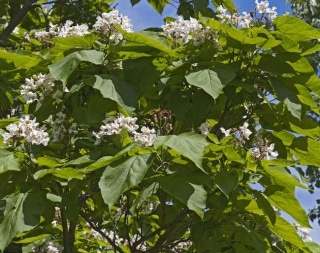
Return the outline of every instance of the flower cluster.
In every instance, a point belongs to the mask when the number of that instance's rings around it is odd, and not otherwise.
[[[225,134],[225,136],[229,136],[232,132],[234,132],[236,136],[239,141],[239,143],[243,144],[246,141],[244,140],[249,140],[249,138],[252,133],[252,131],[248,128],[249,126],[248,122],[244,122],[244,124],[237,129],[226,129],[222,127],[220,129],[221,133]]]
[[[24,138],[26,142],[30,142],[29,143],[38,145],[42,144],[46,146],[50,140],[49,135],[44,129],[40,129],[39,127],[39,123],[36,122],[36,119],[30,119],[30,115],[25,115],[19,120],[18,124],[12,123],[7,126],[6,129],[9,132],[3,134],[4,143],[7,144],[14,142],[21,138]]]
[[[310,236],[310,229],[308,228],[301,227],[301,225],[296,223],[293,224],[295,228],[302,236],[303,241],[308,242],[312,242],[312,238]]]
[[[63,248],[60,244],[53,242],[49,239],[46,239],[44,243],[40,246],[34,247],[32,252],[43,253],[59,253],[63,252]]]
[[[88,25],[85,24],[72,26],[73,22],[69,20],[67,20],[65,24],[61,26],[51,24],[49,31],[39,31],[35,32],[34,37],[40,41],[42,41],[55,37],[62,37],[62,38],[66,37],[83,36],[89,33],[88,29]]]
[[[260,2],[257,0],[255,2],[256,6],[255,8],[255,12],[249,12],[251,13],[243,12],[242,11],[242,15],[236,12],[230,15],[225,7],[219,6],[217,9],[218,15],[216,16],[222,20],[222,21],[238,26],[245,28],[248,28],[252,26],[256,20],[262,22],[263,19],[270,23],[271,22],[277,17],[276,7],[269,8],[269,3],[268,1],[264,1]],[[257,11],[260,15],[258,18],[257,13]]]
[[[217,45],[218,41],[217,43],[217,37],[216,33],[213,33],[209,28],[205,28],[195,19],[190,17],[190,20],[184,20],[180,15],[177,20],[173,22],[166,23],[166,24],[161,26],[165,35],[173,38],[178,41],[179,41],[183,44],[185,44],[192,40],[194,45],[197,46],[201,44],[207,38],[211,38],[211,36]]]
[[[93,29],[103,34],[107,34],[111,40],[113,40],[117,43],[119,43],[123,38],[122,34],[118,32],[114,25],[117,24],[121,26],[121,28],[127,32],[133,32],[132,27],[131,20],[126,16],[119,15],[119,14],[118,10],[114,10],[108,13],[102,13],[102,15],[97,17],[97,19],[94,25],[93,24]]]
[[[41,73],[37,75],[34,75],[30,78],[25,78],[25,83],[21,86],[20,90],[20,94],[22,95],[28,105],[34,102],[39,100],[39,96],[41,98],[46,95],[50,94],[53,90],[54,84],[54,79],[49,76],[48,74],[43,74]]]
[[[104,136],[108,136],[116,134],[119,134],[123,127],[124,128],[128,131],[129,135],[130,133],[133,137],[134,141],[138,142],[145,146],[152,146],[154,141],[156,137],[156,133],[154,129],[148,129],[150,128],[144,126],[141,128],[141,132],[139,132],[135,131],[139,129],[139,127],[136,123],[137,119],[136,117],[125,117],[121,115],[119,115],[114,121],[110,122],[106,121],[105,124],[100,127],[100,131],[98,133],[94,132],[93,131],[93,135],[97,138],[95,143],[96,145],[100,144],[103,137]]]
[[[257,160],[265,159],[269,160],[274,159],[278,157],[278,152],[274,150],[275,146],[274,142],[269,145],[269,140],[265,139],[262,141],[256,141],[256,139],[253,143],[253,148],[250,149],[253,157]],[[220,128],[221,134],[222,132],[225,136],[229,136],[232,132],[235,135],[237,142],[240,146],[243,146],[246,142],[246,141],[250,139],[250,134],[251,136],[252,132],[249,128],[248,129],[249,125],[246,121],[243,125],[237,128],[231,129],[227,129],[227,130],[222,127]]]
[[[66,125],[66,116],[64,113],[60,112],[59,111],[56,115],[54,122],[52,126],[52,134],[53,138],[52,141],[54,142],[58,142],[64,139],[64,137],[68,134],[77,134],[78,132],[78,127],[77,123],[73,122],[70,126],[70,123]]]
[[[277,158],[278,154],[278,152],[276,151],[274,151],[275,144],[273,143],[270,144],[270,146],[268,146],[268,141],[265,142],[265,143],[259,146],[255,147],[251,150],[252,152],[253,157],[258,160],[265,159],[269,160],[272,159]]]

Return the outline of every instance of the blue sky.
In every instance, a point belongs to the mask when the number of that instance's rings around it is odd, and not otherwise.
[[[132,8],[129,0],[117,0],[117,8],[123,15],[127,15],[131,20],[135,31],[142,30],[146,28],[153,27],[159,27],[163,24],[163,19],[168,16],[176,17],[176,9],[171,6],[166,7],[162,15],[156,13],[148,3],[147,0],[143,0]],[[307,211],[313,208],[316,204],[316,199],[320,199],[320,191],[312,195],[305,190],[298,189],[296,191],[296,195],[302,205]],[[255,5],[255,0],[234,0],[239,12],[247,11],[248,12],[254,9]],[[269,0],[269,6],[271,7],[276,6],[277,8],[278,15],[291,11],[290,6],[291,5],[285,4],[285,0]],[[311,237],[315,242],[320,243],[320,229],[319,224],[315,223],[311,224],[314,228],[311,232]]]
[[[139,3],[133,7],[131,5],[129,0],[119,0],[115,2],[117,3],[117,8],[123,15],[127,15],[132,21],[135,31],[142,30],[146,28],[153,27],[160,27],[163,23],[163,19],[168,16],[176,17],[176,9],[172,6],[168,5],[164,10],[163,14],[161,15],[155,12],[152,7],[148,4],[147,0],[143,0]],[[254,9],[255,5],[255,0],[234,0],[234,2],[238,8],[239,12],[247,11],[248,12]],[[282,14],[291,10],[289,5],[285,4],[285,0],[269,0],[270,7],[276,6],[278,14]]]

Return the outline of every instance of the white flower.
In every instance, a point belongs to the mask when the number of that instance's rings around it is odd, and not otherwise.
[[[119,43],[123,38],[122,34],[117,31],[114,25],[115,24],[117,24],[121,26],[121,28],[127,32],[133,32],[132,27],[131,20],[126,16],[119,15],[119,14],[118,10],[114,10],[108,13],[102,13],[102,15],[97,17],[97,19],[94,25],[93,24],[93,29],[102,33],[103,34],[108,34],[110,35],[110,39],[115,41],[115,43]]]
[[[31,120],[29,115],[26,115],[19,119],[18,125],[14,123],[9,124],[5,129],[9,132],[3,134],[4,143],[8,145],[11,141],[15,141],[19,138],[24,138],[27,142],[38,145],[43,144],[44,146],[48,145],[49,139],[50,141],[49,134],[43,129],[38,128],[39,124],[39,123],[36,122],[36,119]]]
[[[249,28],[253,20],[250,14],[250,13],[245,12],[241,13],[244,15],[242,17],[241,15],[238,19],[239,26],[243,27],[244,28]]]
[[[268,155],[270,154],[272,158],[276,158],[278,156],[278,152],[273,150],[275,149],[274,148],[275,144],[273,143],[271,144],[270,145],[267,149],[268,152],[267,159],[271,159],[270,158]]]
[[[125,117],[121,115],[115,120],[115,123],[119,124],[120,128],[125,127],[129,133],[132,133],[136,131],[139,127],[136,123],[137,119],[136,117]]]
[[[314,7],[316,7],[318,5],[316,1],[317,0],[310,0],[310,5]]]
[[[301,225],[296,223],[293,224],[295,228],[298,232],[302,234],[302,237],[303,241],[308,242],[312,242],[312,238],[310,236],[310,229],[308,228],[301,227]]]
[[[226,137],[230,135],[232,129],[229,129],[225,130],[225,128],[221,127],[220,130],[223,134],[225,134]]]
[[[199,128],[198,128],[201,133],[201,135],[205,136],[209,133],[211,128],[209,124],[206,122],[205,122],[201,124]]]
[[[260,13],[264,13],[268,10],[269,6],[269,2],[267,1],[263,1],[259,3],[258,0],[255,0],[256,8],[256,10]]]
[[[152,146],[154,141],[156,137],[156,133],[155,129],[150,129],[147,127],[143,126],[141,129],[141,133],[135,133],[134,135],[134,139],[136,142],[140,142],[142,145],[147,146]]]
[[[249,124],[246,122],[242,125],[244,126],[240,126],[239,129],[241,133],[245,139],[249,140],[249,136],[253,133],[248,129]]]
[[[104,136],[114,135],[115,134],[119,134],[122,128],[125,128],[131,136],[133,136],[134,141],[135,141],[139,142],[145,146],[152,146],[153,142],[156,137],[156,131],[153,129],[148,129],[150,128],[144,126],[141,128],[141,132],[137,132],[139,125],[136,124],[137,118],[135,117],[124,117],[123,115],[119,115],[114,121],[101,125],[100,130],[99,132],[92,132],[92,133],[96,139],[95,144],[96,145],[100,144]]]
[[[210,33],[210,29],[204,28],[203,27],[196,19],[192,18],[189,19],[191,20],[184,20],[180,15],[177,20],[173,22],[170,22],[166,24],[161,26],[165,35],[169,36],[179,41],[183,44],[189,43],[188,42],[192,39],[195,46],[196,46],[200,44],[204,41],[206,37],[208,37]]]
[[[270,10],[270,7],[267,11],[267,13],[268,13],[271,20],[274,20],[277,16],[276,8],[277,9],[276,7],[272,7]]]
[[[20,89],[20,93],[23,97],[28,105],[40,99],[45,95],[46,95],[50,94],[53,90],[54,84],[54,79],[49,76],[48,74],[43,74],[41,73],[37,75],[34,75],[30,78],[25,78],[25,84],[21,85]]]

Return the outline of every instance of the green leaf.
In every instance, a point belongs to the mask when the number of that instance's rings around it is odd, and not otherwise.
[[[238,173],[235,171],[226,172],[224,171],[220,171],[215,177],[215,181],[217,185],[217,186],[223,193],[227,198],[229,198],[229,194],[238,186],[239,180]]]
[[[10,124],[18,121],[18,119],[16,118],[3,118],[5,119],[0,119],[0,128],[4,128]]]
[[[27,244],[40,241],[43,239],[49,238],[52,235],[50,234],[42,234],[40,235],[34,236],[25,238],[20,240],[15,240],[16,243],[23,244]]]
[[[189,209],[194,211],[202,218],[203,218],[206,205],[207,193],[204,189],[202,185],[195,184],[191,183],[189,178],[186,178],[178,176],[165,176],[167,177],[162,177],[158,179],[161,187],[165,191],[170,195],[185,204]]]
[[[149,4],[160,14],[162,14],[163,10],[167,4],[171,2],[171,0],[148,0]]]
[[[46,196],[46,198],[52,202],[55,202],[60,203],[62,201],[62,197],[51,193],[47,193]]]
[[[230,13],[235,13],[233,12],[237,10],[237,9],[232,0],[213,0],[211,1],[215,7],[216,8],[220,5],[225,6]]]
[[[87,84],[92,85],[95,89],[99,90],[102,96],[111,100],[115,101],[119,106],[119,107],[123,109],[126,116],[130,114],[134,111],[137,104],[138,98],[137,92],[134,86],[114,76],[108,75],[96,75],[87,79]]]
[[[206,173],[202,165],[202,158],[206,147],[210,144],[204,137],[200,135],[195,133],[190,132],[188,133],[183,133],[179,135],[159,136],[155,139],[154,146],[157,150],[162,145],[172,148],[171,149],[178,151],[182,155],[194,162],[197,167]]]
[[[39,166],[47,166],[45,167],[53,168],[58,167],[62,165],[61,161],[59,161],[59,159],[53,157],[43,156],[38,158],[37,157],[37,162]]]
[[[76,107],[74,111],[74,117],[76,122],[81,125],[90,125],[101,122],[105,117],[95,110],[91,109],[92,108],[80,107]]]
[[[266,172],[272,177],[273,185],[268,186],[264,193],[267,197],[267,198],[273,206],[275,206],[291,215],[301,226],[306,227],[310,227],[308,218],[305,211],[301,206],[299,202],[295,196],[295,187],[297,186],[305,188],[295,177],[290,174],[284,169],[280,167],[273,166],[267,165],[263,163],[264,161],[261,162]]]
[[[239,149],[235,149],[233,146],[227,145],[223,150],[224,155],[226,156],[228,160],[237,162],[243,164],[245,163],[245,157],[241,157],[241,155],[239,153],[240,150]]]
[[[139,192],[137,197],[133,202],[130,208],[130,212],[132,213],[136,212],[137,207],[152,195],[156,193],[159,187],[159,185],[158,183],[154,182],[146,188],[142,190]]]
[[[194,8],[196,12],[200,11],[204,9],[208,6],[209,2],[209,0],[192,0],[192,2],[194,6]]]
[[[301,119],[301,111],[302,107],[300,102],[297,96],[298,92],[294,86],[292,84],[291,86],[282,81],[281,78],[268,77],[271,85],[274,89],[277,95],[277,98],[285,103],[289,112],[295,117],[299,119]]]
[[[312,253],[319,253],[320,251],[320,245],[314,242],[305,242],[305,243]]]
[[[142,0],[130,0],[132,6],[133,6],[140,2]]]
[[[99,169],[105,167],[109,165],[113,162],[119,159],[125,155],[138,144],[134,143],[130,143],[118,153],[116,155],[112,156],[106,156],[102,157],[96,161],[86,167],[80,170],[85,173],[89,173]]]
[[[13,63],[16,70],[19,69],[26,69],[28,70],[35,66],[36,66],[44,59],[34,54],[30,56],[31,55],[24,55],[21,51],[20,55],[19,53],[7,52],[3,50],[1,50],[0,53],[0,59],[4,59],[6,63]]]
[[[265,196],[258,191],[254,191],[254,195],[256,198],[256,202],[257,200],[258,205],[269,218],[270,221],[273,225],[276,221],[276,214],[274,209],[269,202],[265,197]]]
[[[195,71],[190,73],[185,77],[188,83],[197,87],[201,88],[213,98],[216,99],[221,93],[224,86],[222,84],[216,72],[212,70],[208,69],[203,69],[205,70],[201,70]]]
[[[0,151],[0,174],[1,174],[7,171],[20,171],[20,168],[18,160],[15,158],[14,154],[6,150],[1,148]]]
[[[45,169],[37,171],[33,176],[35,180],[38,180],[42,178],[47,175],[52,175],[58,178],[65,179],[66,179],[69,181],[73,179],[77,179],[82,180],[84,176],[84,173],[81,171],[76,169],[70,168],[64,168],[60,169],[54,168],[52,169]]]
[[[303,165],[313,165],[317,167],[320,167],[320,158],[319,153],[320,147],[320,143],[318,140],[314,140],[310,138],[301,136],[294,139],[292,144],[291,147],[294,154],[297,158],[298,159],[300,164]]]
[[[104,202],[108,205],[110,209],[118,199],[122,193],[131,188],[139,184],[143,179],[148,169],[151,165],[153,158],[154,154],[145,154],[143,155],[139,155],[133,156],[128,159],[124,161],[120,160],[113,163],[106,168],[103,173],[99,181],[99,186]]]
[[[294,17],[290,15],[286,15],[284,16],[280,16],[276,18],[273,22],[276,31],[279,31],[287,35],[291,38],[297,41],[303,41],[315,39],[319,39],[320,38],[320,34],[319,30],[306,23],[302,20],[299,18]]]
[[[6,247],[12,240],[12,239],[20,233],[30,230],[39,224],[42,213],[44,209],[44,200],[41,195],[36,194],[32,193],[18,193],[16,194],[12,194],[3,199],[5,206],[4,215],[0,225],[0,251],[3,252]]]
[[[239,30],[232,27],[227,27],[226,30],[229,37],[238,42],[242,45],[247,45],[249,46],[263,44],[265,43],[267,39],[263,37],[250,37],[254,34],[249,34],[247,35],[245,30]]]
[[[80,62],[89,62],[98,65],[103,63],[104,58],[105,54],[102,52],[94,50],[80,50],[82,51],[77,51],[68,55],[58,62],[53,64],[49,66],[49,69],[51,74],[56,80],[60,80],[65,86],[66,84],[68,79],[75,69],[76,69]]]
[[[306,248],[306,244],[303,241],[301,237],[298,235],[296,230],[293,225],[288,222],[284,219],[282,217],[278,216],[274,225],[268,225],[269,229],[276,235],[283,239],[283,240],[287,241],[302,250],[302,252],[311,252]]]
[[[116,26],[118,30],[122,33],[124,38],[128,41],[134,42],[139,44],[148,46],[149,47],[166,53],[171,56],[175,57],[179,56],[176,51],[172,50],[168,44],[163,38],[159,37],[159,34],[154,32],[148,31],[143,31],[132,33],[128,33],[121,29],[121,27],[117,26]]]
[[[153,64],[153,57],[140,57],[142,58],[134,59],[130,59],[124,62],[123,65],[123,69],[125,78],[131,83],[140,89],[140,93],[144,93],[154,84],[159,80],[160,74],[160,73]]]

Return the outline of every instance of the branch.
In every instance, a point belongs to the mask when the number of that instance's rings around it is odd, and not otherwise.
[[[123,251],[112,239],[97,226],[91,221],[87,214],[80,210],[80,216],[89,224],[91,228],[97,232],[109,242],[112,247],[116,250],[121,253],[123,253]]]
[[[61,207],[60,210],[62,226],[63,234],[64,249],[66,253],[71,253],[73,252],[71,242],[72,244],[72,241],[69,235],[68,222],[65,213],[65,208],[63,207]]]
[[[149,250],[146,252],[153,253],[159,252],[159,249],[161,249],[162,245],[171,235],[173,231],[180,222],[186,217],[189,212],[190,211],[186,208],[185,208],[168,227],[164,233],[158,239],[154,246]]]
[[[0,46],[8,46],[7,39],[8,37],[12,32],[22,21],[28,12],[32,7],[32,4],[37,0],[26,0],[24,4],[17,14],[12,17],[7,27],[5,28],[0,36]]]

